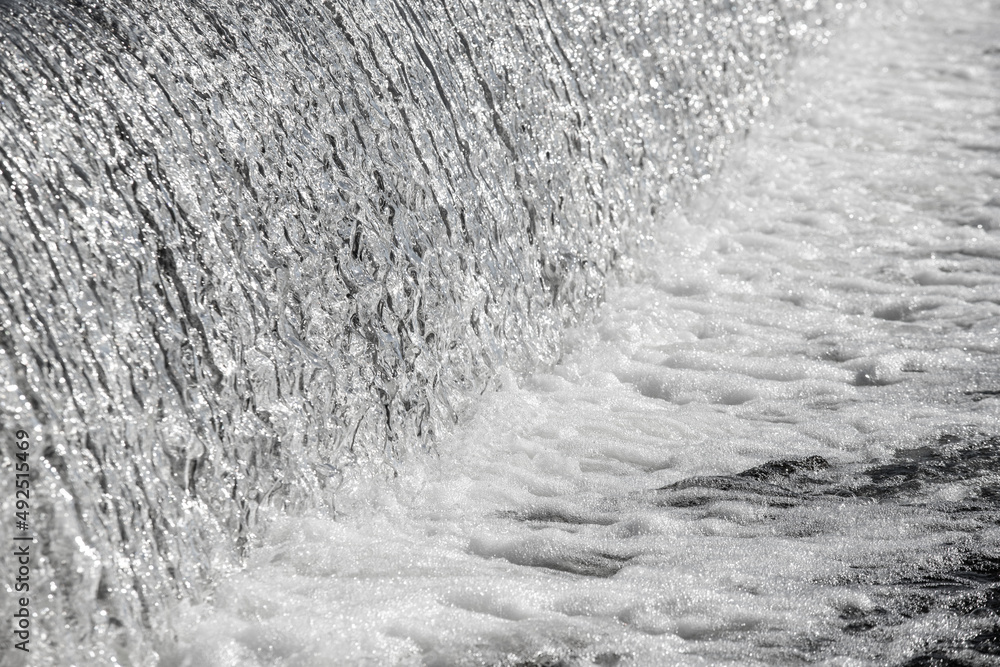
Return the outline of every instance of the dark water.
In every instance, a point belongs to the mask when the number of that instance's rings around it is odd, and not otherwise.
[[[422,454],[501,365],[524,369],[557,356],[560,326],[586,315],[601,298],[609,276],[629,272],[625,258],[661,215],[716,171],[727,146],[761,111],[787,57],[821,35],[828,10],[800,2],[370,2],[49,2],[4,0],[0,5],[0,343],[3,536],[10,533],[15,430],[30,432],[36,641],[43,661],[149,663],[149,637],[161,631],[163,606],[180,597],[198,599],[206,581],[253,541],[259,507],[351,507],[409,456]],[[4,573],[14,566],[4,550]]]
[[[806,642],[788,649],[819,658],[834,645],[836,651],[865,656],[866,663],[948,667],[995,664],[1000,654],[1000,550],[992,534],[1000,516],[1000,489],[996,473],[1000,464],[1000,437],[971,432],[945,434],[917,448],[900,450],[890,460],[873,465],[837,466],[818,456],[772,461],[731,476],[694,477],[661,489],[654,503],[667,507],[696,508],[727,501],[766,507],[778,529],[793,538],[808,539],[817,533],[795,520],[798,512],[842,511],[845,504],[873,515],[914,516],[948,537],[928,548],[882,562],[856,556],[850,564],[851,574],[822,584],[868,591],[874,603],[863,606],[843,605],[839,631],[849,639],[830,634],[823,642]],[[901,662],[889,646],[910,633],[919,641],[913,656]],[[950,485],[970,486],[975,492],[953,501],[939,492]],[[929,624],[921,626],[930,617],[948,633]]]

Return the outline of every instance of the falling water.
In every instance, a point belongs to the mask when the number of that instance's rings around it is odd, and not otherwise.
[[[628,256],[665,214],[715,171],[727,147],[760,113],[788,55],[821,36],[829,11],[808,0],[575,2],[237,1],[3,0],[0,4],[0,342],[3,536],[13,513],[14,432],[24,429],[31,441],[34,640],[42,659],[143,663],[151,659],[149,638],[164,630],[163,609],[179,598],[198,600],[213,576],[235,562],[255,538],[260,508],[349,510],[394,475],[408,457],[430,455],[438,438],[502,367],[525,370],[558,358],[561,328],[591,314],[612,276],[628,274]],[[14,601],[6,595],[0,609],[7,618]],[[15,563],[4,547],[4,573]]]

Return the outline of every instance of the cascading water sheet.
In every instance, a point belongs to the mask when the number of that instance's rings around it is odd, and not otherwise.
[[[1000,301],[1000,125],[1000,18],[994,5],[974,2],[867,9],[795,74],[793,93],[734,157],[724,177],[666,220],[637,260],[637,279],[611,290],[594,323],[571,330],[562,362],[526,378],[507,373],[499,390],[484,396],[440,447],[437,462],[417,461],[403,471],[398,490],[348,518],[278,514],[246,570],[219,586],[213,604],[184,610],[171,665],[196,655],[207,664],[594,665],[994,665],[1000,650],[998,628],[1000,461]]]
[[[822,36],[825,18],[840,11],[808,1],[496,2],[141,0],[6,0],[0,4],[0,347],[3,517],[20,511],[14,485],[30,480],[30,517],[12,526],[33,544],[30,605],[21,605],[8,579],[0,616],[31,608],[31,633],[41,661],[153,662],[152,641],[172,633],[164,613],[178,599],[199,600],[212,582],[256,544],[261,510],[356,512],[370,505],[411,456],[424,457],[501,367],[525,371],[558,355],[560,326],[593,311],[611,277],[657,220],[715,170],[725,147],[762,111],[782,61],[800,46]],[[19,556],[3,549],[3,571],[17,572]]]
[[[989,664],[998,653],[997,555],[1000,227],[997,9],[986,2],[862,7],[850,26],[797,70],[794,91],[717,178],[719,160],[774,93],[782,62],[802,44],[825,38],[824,20],[849,8],[792,3],[342,3],[4,3],[0,93],[0,193],[3,431],[31,433],[35,664],[290,665],[431,665],[896,664]],[[8,532],[18,454],[4,441],[0,506]],[[4,551],[2,572],[15,572],[17,560]]]

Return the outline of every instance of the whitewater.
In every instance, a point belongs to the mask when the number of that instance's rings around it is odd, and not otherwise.
[[[175,638],[159,646],[164,666],[281,665],[987,665],[998,659],[1000,396],[1000,9],[994,2],[962,0],[864,6],[790,74],[784,93],[731,154],[721,175],[702,181],[690,202],[665,213],[634,259],[634,276],[611,288],[592,321],[568,330],[559,362],[535,373],[502,372],[428,455],[406,460],[393,483],[345,490],[338,512],[271,512],[243,567],[220,579],[207,603],[184,604],[174,612]]]
[[[549,667],[696,665],[981,666],[1000,662],[1000,12],[996,0],[837,2],[340,2],[0,1],[0,542],[0,614],[30,609],[31,654],[14,649],[7,620],[0,636],[0,666],[324,667],[334,665]],[[20,439],[30,451],[30,514],[14,523]],[[30,602],[17,599],[13,544],[31,543]]]

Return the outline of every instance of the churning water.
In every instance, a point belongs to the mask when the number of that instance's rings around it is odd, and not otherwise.
[[[0,2],[0,267],[3,575],[10,594],[15,430],[32,434],[33,658],[38,664],[335,665],[991,664],[1000,654],[1000,356],[1000,8],[986,0],[853,7],[813,2],[235,2],[85,2]],[[850,21],[799,63],[781,105],[731,150],[779,88],[777,78],[847,12]],[[4,629],[1,661],[21,661]]]

